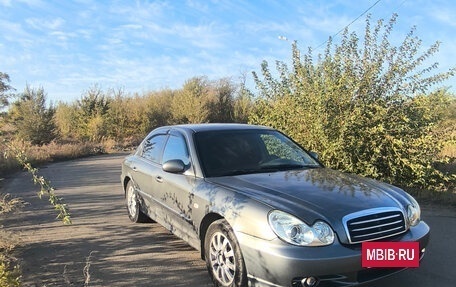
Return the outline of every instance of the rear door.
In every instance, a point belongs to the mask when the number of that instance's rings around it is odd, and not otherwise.
[[[161,158],[164,146],[168,137],[167,133],[151,134],[144,142],[137,161],[132,165],[133,172],[132,176],[135,183],[139,190],[140,195],[143,200],[143,206],[147,207],[147,212],[150,217],[155,220],[160,221],[158,217],[165,217],[165,211],[159,203],[160,201],[160,195],[159,191],[161,187],[161,176],[162,172],[161,162]]]

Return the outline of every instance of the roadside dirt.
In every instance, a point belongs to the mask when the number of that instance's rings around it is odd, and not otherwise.
[[[73,225],[65,226],[55,218],[57,214],[45,200],[38,199],[36,195],[37,190],[27,173],[20,173],[5,182],[2,192],[23,198],[28,203],[22,212],[8,217],[1,223],[10,231],[21,236],[21,247],[16,254],[21,260],[23,271],[23,287],[76,286],[212,286],[207,274],[205,263],[200,258],[198,252],[157,224],[134,224],[129,221],[124,205],[120,184],[120,163],[125,154],[89,158],[75,161],[55,163],[41,169],[40,173],[50,179],[58,195],[63,197],[70,207]]]
[[[8,230],[20,236],[21,245],[16,254],[21,261],[23,272],[23,287],[32,287],[105,286],[109,287],[132,286],[142,287],[151,286],[167,287],[176,286],[212,286],[204,262],[200,258],[199,253],[156,223],[134,224],[129,221],[126,211],[120,185],[120,163],[126,154],[93,157],[72,161],[55,163],[41,169],[40,173],[50,179],[58,195],[63,197],[70,207],[73,225],[65,226],[55,218],[57,214],[45,200],[40,200],[36,195],[37,189],[26,172],[20,173],[4,182],[1,193],[9,193],[23,199],[29,203],[22,211],[2,220],[1,224]],[[437,286],[441,287],[453,286],[454,265],[453,260],[456,253],[456,245],[451,244],[456,236],[456,210],[431,205],[423,207],[423,218],[431,227],[432,234],[426,257],[419,269],[408,270],[390,278],[366,286],[370,287],[397,286]]]

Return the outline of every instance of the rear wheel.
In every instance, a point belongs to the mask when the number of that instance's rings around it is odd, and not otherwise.
[[[214,222],[210,225],[207,231],[204,242],[205,246],[205,258],[207,267],[210,275],[216,287],[242,287],[247,286],[247,277],[245,265],[241,251],[233,230],[226,220],[222,219]]]
[[[140,210],[141,208],[139,199],[136,191],[132,182],[133,181],[129,181],[126,188],[126,201],[128,214],[131,221],[137,223],[143,222],[147,222],[149,220],[147,216]]]

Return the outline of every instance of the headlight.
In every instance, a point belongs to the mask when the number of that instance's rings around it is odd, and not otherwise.
[[[322,246],[332,244],[334,241],[334,232],[328,224],[322,221],[316,221],[311,227],[297,218],[282,211],[274,210],[268,215],[269,224],[276,235],[281,239],[293,245],[306,246]]]
[[[411,204],[407,206],[407,217],[409,226],[416,226],[420,221],[420,208],[417,204],[416,206]]]
[[[419,205],[415,199],[411,196],[410,195],[408,196],[411,202],[412,203],[407,206],[407,218],[409,226],[416,226],[420,221],[421,211]]]

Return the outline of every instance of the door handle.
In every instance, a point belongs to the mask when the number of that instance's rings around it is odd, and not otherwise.
[[[162,183],[163,182],[163,178],[160,176],[156,176],[155,179],[157,182]]]

